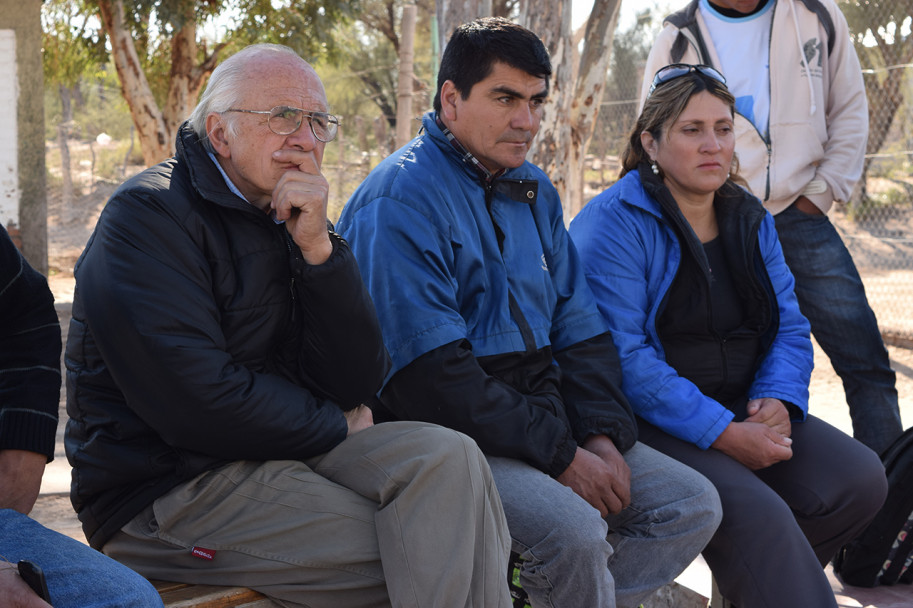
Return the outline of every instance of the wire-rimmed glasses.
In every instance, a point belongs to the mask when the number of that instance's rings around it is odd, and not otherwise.
[[[338,131],[339,120],[336,116],[323,112],[305,110],[288,106],[277,106],[267,111],[262,111],[232,108],[225,110],[225,112],[232,112],[268,115],[267,123],[270,130],[274,133],[282,136],[289,135],[297,131],[306,118],[315,138],[322,142],[327,143],[335,139]]]

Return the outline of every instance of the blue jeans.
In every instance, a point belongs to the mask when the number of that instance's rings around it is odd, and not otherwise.
[[[568,488],[540,471],[518,460],[489,456],[488,461],[500,494],[512,540],[512,549],[524,559],[519,579],[534,608],[634,607],[658,588],[671,581],[693,561],[711,538],[721,519],[721,507],[717,492],[708,480],[690,468],[638,442],[624,457],[631,470],[631,504],[620,513],[603,519],[598,511]]]
[[[27,516],[10,509],[2,509],[0,513],[0,555],[14,565],[21,560],[29,560],[39,566],[45,574],[52,603],[55,608],[161,608],[163,604],[159,595],[148,581],[130,569],[81,543],[44,527]]]
[[[836,230],[825,215],[808,215],[793,205],[775,216],[775,222],[785,259],[795,278],[797,296],[801,311],[810,322],[812,333],[843,382],[852,421],[854,437],[879,454],[903,431],[900,417],[894,372],[891,368],[874,313],[868,303],[863,284],[850,254]]]

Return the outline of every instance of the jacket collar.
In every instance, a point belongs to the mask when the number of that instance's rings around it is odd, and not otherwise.
[[[648,163],[642,161],[637,169],[627,174],[621,181],[620,197],[625,203],[635,206],[669,222],[672,218],[680,218],[683,223],[685,221],[668,189],[659,177],[653,174]],[[714,201],[719,222],[727,222],[738,215],[752,222],[767,214],[759,200],[744,189],[728,180],[717,192]]]
[[[506,196],[512,200],[528,204],[536,204],[538,193],[538,180],[534,179],[514,176],[522,175],[519,169],[503,169],[495,173],[490,172],[481,162],[458,141],[453,133],[445,126],[436,112],[428,112],[423,119],[423,128],[435,141],[445,153],[449,152],[457,156],[467,171],[476,176],[485,188]]]
[[[184,165],[190,176],[191,183],[202,197],[217,204],[233,208],[253,209],[259,211],[243,198],[233,193],[230,189],[219,168],[213,160],[199,138],[190,126],[189,121],[185,121],[179,129],[176,141],[176,150],[175,157]]]
[[[443,122],[439,114],[434,113],[434,118],[435,124],[441,132],[460,156],[463,162],[469,164],[485,183],[489,183],[504,174],[506,170],[502,169],[495,173],[490,172],[478,159],[459,142],[456,137]]]

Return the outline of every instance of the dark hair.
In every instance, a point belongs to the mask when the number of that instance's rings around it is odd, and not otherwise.
[[[640,115],[629,136],[627,145],[621,159],[622,163],[620,177],[637,168],[641,162],[649,161],[649,157],[643,147],[640,136],[644,131],[649,132],[659,142],[665,128],[677,120],[693,96],[705,91],[726,103],[734,116],[735,99],[725,84],[694,71],[685,75],[668,81],[657,87],[646,99]],[[745,184],[744,180],[738,174],[738,160],[734,153],[730,177],[735,183]]]
[[[544,78],[547,82],[551,72],[551,65],[547,49],[539,38],[526,28],[500,17],[489,17],[475,20],[457,27],[452,34],[443,54],[437,81],[437,89],[433,103],[435,111],[441,112],[440,91],[446,80],[452,81],[464,100],[468,97],[473,86],[490,74],[495,62],[501,62],[534,76]]]

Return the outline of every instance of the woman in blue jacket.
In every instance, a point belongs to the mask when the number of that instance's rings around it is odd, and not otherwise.
[[[623,388],[640,420],[642,441],[704,473],[716,486],[723,504],[724,521],[703,553],[723,594],[740,607],[837,606],[823,567],[841,546],[864,528],[883,502],[887,486],[880,460],[868,448],[808,413],[808,384],[814,361],[807,320],[800,313],[772,219],[757,199],[737,184],[732,98],[721,75],[710,67],[678,64],[660,69],[625,151],[621,180],[590,202],[569,227],[603,316],[608,320],[622,361]]]

